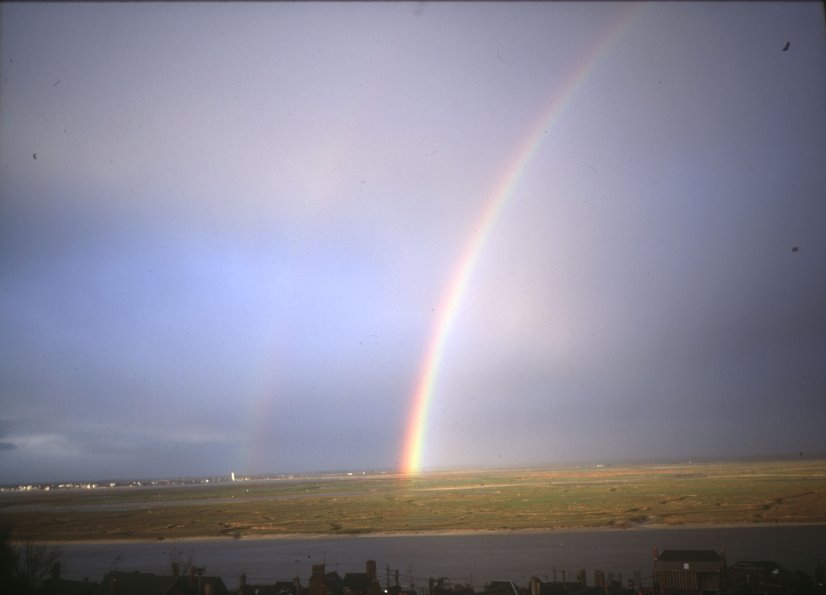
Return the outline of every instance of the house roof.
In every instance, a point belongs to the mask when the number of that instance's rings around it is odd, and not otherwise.
[[[365,590],[369,587],[370,581],[369,575],[365,572],[357,572],[353,573],[346,573],[343,579],[343,585],[352,590]]]
[[[518,590],[512,581],[498,580],[493,580],[485,586],[484,592],[487,594],[506,595],[518,595]]]
[[[227,589],[221,578],[212,576],[166,576],[140,572],[111,571],[104,576],[103,580],[92,595],[168,595],[174,593],[196,593],[198,581],[203,585],[212,585],[212,592],[216,595],[223,595],[227,593]]]
[[[51,578],[44,583],[41,588],[37,590],[37,595],[89,595],[93,593],[97,587],[96,582],[74,580],[58,579]]]
[[[238,589],[238,595],[277,595],[279,592],[275,586],[271,585],[265,585],[247,584],[246,586]]]
[[[199,591],[198,583],[204,586],[211,585],[211,590],[214,595],[226,595],[228,591],[222,579],[217,576],[212,576],[196,575],[194,576],[184,576],[178,577],[175,584],[176,590],[182,593],[190,593],[195,594]]]
[[[246,583],[245,587],[239,587],[238,591],[238,595],[298,595],[306,591],[297,583],[298,579],[294,581],[277,580],[274,584],[258,584]]]
[[[177,577],[169,576],[161,576],[149,573],[112,571],[105,575],[103,580],[94,593],[105,595],[113,594],[118,595],[166,595],[177,581]],[[112,581],[116,581],[113,589]]]
[[[773,561],[739,561],[731,567],[737,570],[762,570],[767,572],[782,571],[782,567],[777,563]]]
[[[275,582],[274,587],[276,593],[288,593],[292,594],[301,592],[303,589],[294,581],[285,581],[281,580]]]
[[[327,572],[324,576],[324,582],[328,589],[334,592],[337,592],[341,590],[343,583],[342,579],[338,572],[333,571]]]
[[[722,557],[715,550],[664,550],[658,557],[658,561],[673,562],[717,562],[722,561]]]

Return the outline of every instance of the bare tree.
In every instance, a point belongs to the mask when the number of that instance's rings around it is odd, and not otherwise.
[[[25,594],[32,593],[42,586],[45,582],[56,570],[59,575],[59,566],[62,553],[59,547],[46,544],[27,539],[14,543],[11,538],[11,530],[3,526],[0,530],[0,585],[4,593],[8,587],[10,592],[15,592]]]
[[[19,591],[16,573],[16,565],[17,553],[11,545],[11,529],[4,525],[0,527],[0,592],[5,593],[14,593]]]
[[[18,554],[16,568],[18,579],[24,593],[31,593],[41,587],[50,576],[57,569],[56,575],[59,575],[59,566],[62,553],[59,547],[24,539],[17,548]]]

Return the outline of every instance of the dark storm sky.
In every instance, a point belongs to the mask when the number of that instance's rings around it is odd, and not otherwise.
[[[821,3],[487,3],[423,4],[389,3],[0,5],[0,482],[295,471],[399,469],[418,376],[445,294],[486,201],[541,115],[560,103],[479,247],[441,353],[421,449],[422,468],[812,453],[826,451],[826,51]]]

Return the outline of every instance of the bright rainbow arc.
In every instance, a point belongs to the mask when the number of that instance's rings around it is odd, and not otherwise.
[[[577,90],[635,12],[639,4],[635,4],[623,12],[617,20],[577,65],[536,123],[519,145],[515,154],[510,160],[507,167],[485,202],[456,264],[454,271],[442,296],[412,397],[413,406],[408,419],[403,448],[402,472],[408,476],[420,473],[428,417],[443,352],[458,310],[485,242],[508,200],[512,195],[529,163],[548,131],[576,94]]]

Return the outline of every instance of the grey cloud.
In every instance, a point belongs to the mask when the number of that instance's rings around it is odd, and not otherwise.
[[[808,452],[822,434],[813,422],[824,416],[826,271],[824,141],[823,37],[809,5],[793,5],[779,19],[733,7],[709,19],[709,6],[590,6],[520,3],[474,9],[448,4],[431,7],[428,27],[388,6],[253,5],[198,11],[127,6],[102,14],[98,6],[4,6],[3,71],[5,125],[0,130],[0,335],[7,339],[0,348],[1,475],[53,477],[319,469],[397,465],[425,355],[436,354],[425,449],[430,464],[531,462],[693,451],[723,455],[796,444]],[[783,55],[764,41],[779,25],[795,29],[795,50]],[[460,300],[445,295],[464,256],[472,265]],[[434,327],[447,318],[449,331],[442,346],[432,346]],[[698,30],[713,42],[696,44]],[[505,192],[496,209],[488,200]]]

